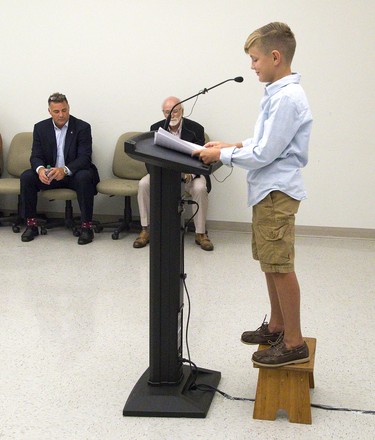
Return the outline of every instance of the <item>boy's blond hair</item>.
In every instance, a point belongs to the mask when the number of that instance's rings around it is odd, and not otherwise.
[[[279,22],[272,22],[252,32],[247,39],[244,46],[245,53],[247,53],[253,44],[260,48],[263,52],[268,54],[273,50],[277,50],[284,55],[287,62],[291,63],[295,52],[296,45],[296,41],[293,33],[287,24]]]

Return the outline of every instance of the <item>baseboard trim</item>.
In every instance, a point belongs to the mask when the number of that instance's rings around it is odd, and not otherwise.
[[[309,226],[296,225],[296,235],[299,236],[324,237],[349,238],[355,238],[375,240],[375,229],[355,228],[331,227]],[[251,233],[251,223],[239,222],[207,221],[207,230],[217,230],[247,233]]]

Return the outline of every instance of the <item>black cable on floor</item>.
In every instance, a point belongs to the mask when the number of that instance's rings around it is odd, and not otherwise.
[[[219,389],[206,384],[199,384],[193,383],[190,388],[193,390],[198,390],[204,392],[209,391],[213,392],[217,392],[225,398],[230,400],[241,401],[248,401],[255,402],[255,399],[251,398],[241,397],[234,397]],[[375,411],[373,410],[352,409],[350,408],[336,407],[327,405],[319,404],[313,404],[312,402],[311,407],[325,410],[350,412],[364,414],[368,414],[375,415]]]
[[[255,402],[255,398],[238,397],[232,396],[225,392],[219,389],[207,384],[202,383],[197,385],[196,381],[198,368],[195,363],[191,361],[189,344],[188,339],[188,332],[190,320],[191,310],[191,305],[190,296],[185,282],[186,276],[183,278],[183,282],[188,301],[188,313],[185,338],[187,351],[188,355],[188,359],[182,359],[182,362],[190,364],[191,370],[191,374],[193,379],[189,389],[196,390],[204,392],[217,392],[225,398],[229,400],[238,401],[248,401]],[[375,415],[375,410],[367,410],[338,407],[320,404],[313,404],[312,402],[311,407],[319,409],[334,411],[340,411]]]
[[[348,408],[336,407],[320,404],[311,404],[311,408],[312,407],[320,409],[336,411],[341,411],[357,413],[366,414],[370,414],[375,415],[375,410],[368,410],[354,409]]]

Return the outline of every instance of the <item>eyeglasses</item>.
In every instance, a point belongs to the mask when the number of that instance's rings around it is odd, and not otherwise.
[[[53,93],[48,99],[48,103],[53,102],[62,102],[66,101],[67,103],[67,99],[65,95],[58,93]]]
[[[181,106],[180,108],[176,108],[172,111],[172,115],[175,115],[181,112]],[[170,110],[163,110],[163,114],[166,116],[167,116],[171,113]]]

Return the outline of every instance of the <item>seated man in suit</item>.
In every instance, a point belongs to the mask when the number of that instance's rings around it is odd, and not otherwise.
[[[195,242],[204,250],[211,251],[214,247],[206,232],[206,221],[208,206],[208,193],[210,189],[210,179],[198,175],[184,174],[182,177],[185,191],[189,193],[194,201],[199,205],[199,210],[194,218],[195,230]],[[204,127],[196,122],[183,117],[183,105],[181,104],[173,110],[171,119],[168,128],[169,132],[187,141],[201,145],[205,145]],[[133,248],[140,248],[144,247],[149,243],[150,203],[150,175],[148,174],[139,181],[138,200],[142,230],[140,234],[133,244]],[[180,102],[179,98],[173,97],[166,98],[162,105],[162,110],[165,117],[167,119],[173,106]],[[151,126],[150,131],[157,131],[160,127],[164,128],[165,118]]]
[[[81,232],[77,243],[83,245],[92,242],[94,235],[92,228],[93,205],[96,192],[96,186],[99,181],[99,177],[97,169],[91,160],[92,152],[92,143],[91,128],[89,124],[70,115],[68,101],[65,95],[58,93],[53,93],[48,100],[48,108],[51,118],[42,121],[34,125],[32,152],[30,157],[31,169],[25,171],[20,177],[21,187],[21,197],[22,215],[26,222],[27,227],[21,237],[22,242],[28,242],[38,235],[38,229],[36,219],[37,193],[41,190],[60,188],[69,188],[76,191],[81,214]]]

